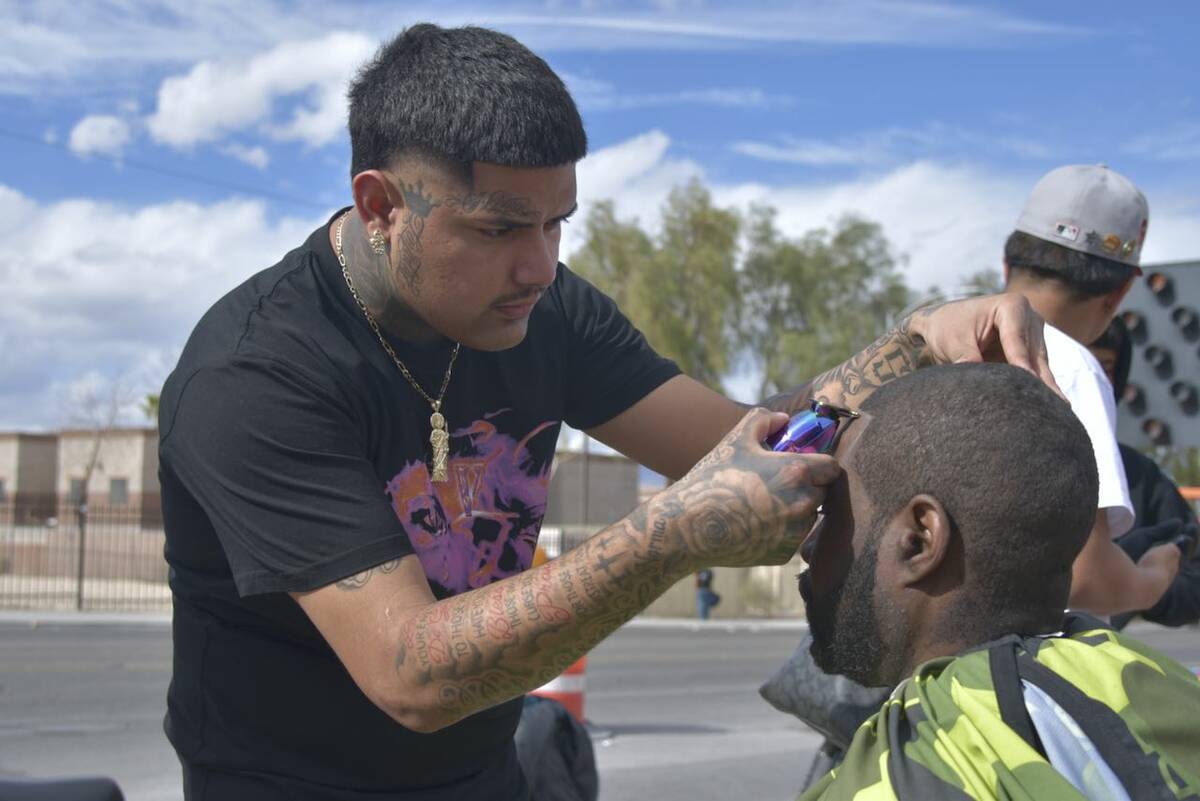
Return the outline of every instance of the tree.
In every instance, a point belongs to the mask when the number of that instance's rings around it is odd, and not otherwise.
[[[615,300],[624,313],[639,326],[647,317],[641,307],[652,306],[641,285],[646,272],[653,263],[655,250],[652,240],[638,225],[636,221],[624,222],[617,220],[612,200],[603,200],[592,207],[585,221],[585,244],[572,256],[571,263],[573,269]]]
[[[146,395],[140,407],[146,418],[152,422],[157,422],[160,396],[158,393],[151,393]]]
[[[652,342],[666,355],[674,359],[685,373],[718,391],[723,391],[723,378],[728,372],[735,351],[741,299],[737,269],[738,241],[741,223],[737,212],[714,207],[710,193],[697,180],[670,193],[664,208],[663,225],[653,267],[645,276],[642,286],[654,301],[654,317],[647,322]]]
[[[970,296],[996,294],[1004,291],[1004,282],[999,271],[992,268],[984,268],[969,276],[962,284],[963,291]]]
[[[586,242],[572,258],[573,269],[611,296],[657,351],[675,360],[684,372],[720,392],[736,357],[749,357],[762,372],[759,398],[793,386],[863,349],[887,329],[914,299],[897,270],[897,260],[878,225],[848,216],[831,230],[817,229],[798,239],[786,238],[778,229],[774,208],[753,207],[745,218],[734,210],[715,206],[710,192],[696,180],[671,192],[662,210],[662,229],[656,237],[645,233],[635,221],[618,221],[611,201],[597,203],[586,217]]]
[[[764,397],[800,383],[856,353],[882,334],[909,304],[912,296],[896,268],[896,257],[878,225],[853,217],[842,218],[832,231],[817,228],[796,241],[782,236],[775,223],[776,210],[765,207],[752,208],[747,233],[747,252],[742,272],[744,307],[739,339],[762,372],[758,396]]]
[[[586,219],[586,242],[572,258],[573,269],[611,296],[657,351],[676,361],[684,372],[720,391],[737,345],[736,324],[740,301],[737,262],[740,219],[735,211],[714,207],[710,193],[696,180],[672,192],[663,207],[661,233],[653,239],[634,222],[618,221],[611,201],[596,203]]]

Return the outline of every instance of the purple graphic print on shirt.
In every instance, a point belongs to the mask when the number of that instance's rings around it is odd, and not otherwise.
[[[447,483],[432,484],[425,461],[410,462],[386,484],[392,505],[420,559],[436,597],[445,597],[483,586],[527,569],[532,563],[546,503],[554,449],[560,424],[556,421],[542,422],[519,438],[501,431],[495,421],[510,416],[503,409],[452,433]]]

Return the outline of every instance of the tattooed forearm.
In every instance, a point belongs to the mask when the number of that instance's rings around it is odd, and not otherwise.
[[[665,559],[668,550],[678,550],[682,542],[671,517],[655,513],[650,532],[636,530],[628,519],[601,533],[569,553],[538,568],[478,590],[439,602],[406,619],[401,625],[394,661],[396,671],[413,692],[427,693],[452,721],[531,689],[552,678],[689,571],[687,559]],[[677,512],[674,506],[665,509],[668,516]]]
[[[818,376],[806,384],[764,400],[761,404],[766,408],[791,414],[805,407],[811,398],[840,406],[855,407],[876,389],[888,382],[932,364],[926,350],[924,339],[914,331],[914,321],[928,316],[938,306],[930,306],[921,309],[904,319],[898,327],[886,333],[861,352],[840,365]]]
[[[416,610],[399,620],[395,654],[394,709],[419,708],[438,728],[543,684],[641,610],[675,582],[701,566],[782,563],[793,555],[812,523],[821,493],[812,489],[808,471],[822,471],[821,485],[833,481],[838,469],[832,464],[793,463],[762,450],[759,440],[765,416],[760,412],[745,417],[711,454],[684,477],[613,526],[602,531],[573,550],[537,568]]]
[[[400,565],[400,560],[396,559],[381,564],[374,567],[348,577],[336,582],[337,587],[344,590],[355,590],[364,587],[376,573],[385,574],[393,572]]]

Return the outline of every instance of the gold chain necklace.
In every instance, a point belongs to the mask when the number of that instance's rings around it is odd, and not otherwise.
[[[433,398],[421,387],[384,337],[376,321],[359,295],[348,272],[347,262],[343,252],[342,241],[343,225],[351,212],[347,212],[338,222],[335,239],[337,257],[344,278],[354,300],[363,313],[382,346],[411,385],[432,406],[430,444],[432,451],[432,481],[440,483],[448,481],[447,466],[449,447],[449,437],[446,421],[440,410],[451,376],[453,367],[462,345],[456,342],[437,398]]]

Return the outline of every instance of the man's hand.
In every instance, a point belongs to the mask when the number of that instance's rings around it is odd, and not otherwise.
[[[1022,295],[1005,293],[942,304],[917,311],[906,322],[910,332],[924,340],[926,359],[936,364],[994,362],[1005,362],[1031,372],[1061,395],[1050,370],[1044,340],[1044,320]]]
[[[1137,562],[1138,569],[1143,572],[1154,577],[1152,586],[1158,591],[1150,593],[1154,596],[1149,603],[1144,604],[1141,608],[1151,608],[1165,594],[1179,571],[1182,555],[1181,549],[1174,542],[1170,542],[1150,548]]]
[[[1173,542],[1180,535],[1184,527],[1183,521],[1178,519],[1168,519],[1153,525],[1133,529],[1115,539],[1115,543],[1125,551],[1134,562],[1142,558],[1152,546]]]
[[[918,310],[851,359],[817,377],[809,384],[765,400],[762,405],[772,409],[790,412],[803,407],[810,397],[836,405],[857,408],[877,387],[922,368],[938,364],[1004,361],[1031,372],[1061,396],[1050,370],[1044,342],[1044,321],[1021,295],[1000,294],[940,304]]]
[[[774,453],[763,446],[763,441],[787,422],[787,415],[754,408],[685,477],[650,502],[648,512],[652,531],[663,533],[673,547],[681,548],[689,565],[696,567],[783,564],[793,556],[812,525],[826,488],[841,476],[841,469],[831,456]]]

